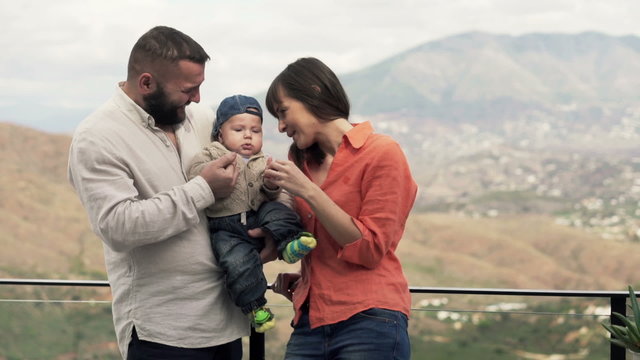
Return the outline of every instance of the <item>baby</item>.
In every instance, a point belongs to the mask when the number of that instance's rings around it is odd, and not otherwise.
[[[214,255],[226,275],[226,286],[235,304],[250,317],[256,332],[265,332],[275,326],[275,319],[270,310],[265,307],[267,283],[262,270],[262,263],[259,252],[264,246],[263,239],[250,238],[247,229],[261,228],[273,237],[280,258],[289,263],[295,263],[316,247],[316,240],[311,233],[304,232],[297,215],[291,208],[276,200],[282,193],[280,188],[262,177],[267,161],[262,151],[262,108],[255,98],[242,95],[236,95],[225,98],[219,105],[211,137],[212,142],[203,149],[194,159],[189,171],[189,179],[197,176],[206,164],[231,151],[238,153],[236,164],[240,171],[237,183],[232,194],[226,198],[218,199],[206,211],[209,221],[209,228]]]

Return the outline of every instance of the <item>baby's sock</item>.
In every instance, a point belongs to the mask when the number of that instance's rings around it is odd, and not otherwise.
[[[297,239],[290,242],[282,252],[282,257],[287,263],[292,264],[300,260],[312,250],[317,246],[317,242],[311,233],[306,232],[302,232]]]
[[[263,333],[275,327],[275,319],[273,314],[267,307],[261,307],[248,314],[251,320],[256,332]]]

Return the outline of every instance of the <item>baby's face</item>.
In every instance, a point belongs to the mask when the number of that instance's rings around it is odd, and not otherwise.
[[[259,152],[262,146],[262,124],[259,116],[246,113],[234,115],[221,126],[218,138],[220,142],[228,149],[245,157],[249,157]]]

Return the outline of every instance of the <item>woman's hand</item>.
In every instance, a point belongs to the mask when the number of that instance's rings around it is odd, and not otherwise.
[[[315,184],[312,183],[293,162],[284,160],[274,160],[269,163],[264,173],[264,178],[271,183],[281,187],[294,196],[305,197],[310,191]]]
[[[355,242],[363,236],[359,229],[355,224],[350,215],[341,208],[317,185],[308,178],[293,162],[289,161],[276,160],[271,163],[265,171],[265,177],[270,177],[275,184],[277,184],[293,196],[297,196],[305,200],[312,210],[316,217],[337,243],[342,246]]]
[[[296,273],[279,273],[277,276],[275,281],[272,285],[272,291],[273,291],[284,296],[289,300],[292,301],[292,297],[298,282],[302,274]]]

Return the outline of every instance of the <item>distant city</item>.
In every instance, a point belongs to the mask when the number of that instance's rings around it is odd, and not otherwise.
[[[588,126],[569,122],[540,119],[533,121],[506,121],[500,130],[489,131],[466,123],[451,129],[433,127],[432,131],[410,132],[411,126],[404,122],[396,123],[392,120],[379,119],[376,124],[379,129],[399,139],[404,147],[421,186],[417,209],[448,211],[471,217],[493,217],[504,214],[527,213],[552,214],[558,224],[585,229],[609,240],[640,241],[640,106],[626,109],[618,119]]]

